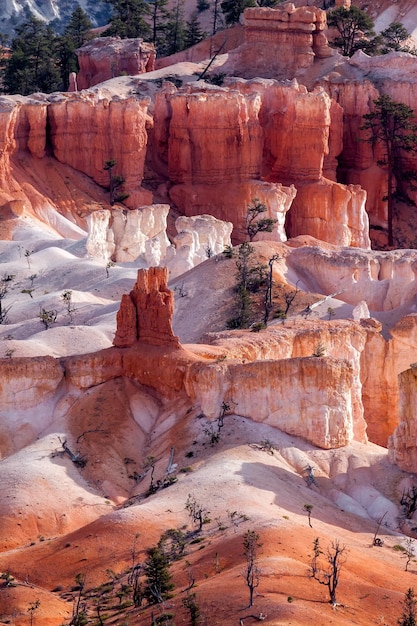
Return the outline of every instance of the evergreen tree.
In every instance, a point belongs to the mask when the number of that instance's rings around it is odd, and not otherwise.
[[[79,69],[78,62],[75,50],[83,45],[87,41],[93,37],[91,33],[92,24],[88,16],[78,4],[71,16],[62,36],[57,38],[57,50],[58,54],[62,85],[64,90],[68,89],[69,79],[70,72],[77,72]]]
[[[103,36],[119,36],[122,38],[136,38],[141,37],[146,39],[150,37],[151,31],[147,20],[151,13],[151,6],[144,0],[106,0],[112,7],[112,13],[110,27],[103,32]]]
[[[382,31],[380,35],[383,42],[383,46],[381,52],[384,54],[394,51],[402,51],[414,54],[415,50],[410,46],[405,43],[410,39],[410,34],[402,24],[398,22],[392,22],[386,29]]]
[[[406,187],[411,184],[411,188],[415,188],[412,181],[417,179],[417,173],[404,167],[404,153],[417,153],[417,125],[414,121],[414,110],[404,104],[396,102],[386,95],[381,95],[374,103],[374,110],[363,116],[364,122],[362,129],[370,131],[367,141],[373,145],[379,144],[383,150],[383,157],[377,164],[386,167],[387,175],[387,193],[386,197],[388,210],[388,245],[393,246],[393,221],[395,200],[400,199],[409,203],[415,204],[409,197],[406,191]]]
[[[184,0],[176,0],[175,6],[169,15],[169,19],[167,23],[165,32],[166,38],[165,47],[162,49],[164,56],[173,54],[184,49],[185,45],[185,31],[186,27],[184,19]]]
[[[6,63],[4,78],[4,86],[6,93],[27,95],[38,91],[48,93],[62,88],[61,78],[57,61],[56,38],[51,28],[34,17],[30,17],[28,21],[16,28],[16,36],[12,43],[10,56]]]
[[[63,34],[70,38],[75,48],[76,49],[82,46],[85,42],[94,36],[90,32],[93,26],[88,14],[78,5],[77,6],[72,13]]]
[[[4,75],[5,70],[7,65],[9,38],[6,34],[0,33],[0,91],[3,91]]]
[[[370,37],[374,35],[374,22],[364,11],[353,5],[348,10],[344,7],[340,7],[328,12],[327,17],[328,26],[335,28],[338,32],[340,36],[335,37],[331,43],[335,47],[339,48],[342,54],[350,57],[359,49],[366,47],[369,43]]]
[[[151,9],[152,43],[157,47],[161,46],[166,28],[169,15],[169,12],[167,8],[168,0],[149,0],[149,4]]]
[[[409,588],[406,593],[403,603],[403,613],[401,617],[398,621],[398,626],[417,626],[417,612],[416,608],[417,602],[413,588]]]
[[[187,22],[187,26],[185,34],[185,47],[189,47],[194,45],[200,42],[206,36],[203,32],[200,25],[198,18],[197,12],[193,12],[191,16],[189,21]]]
[[[257,6],[256,0],[223,0],[221,3],[221,7],[226,21],[226,25],[229,26],[238,22],[242,13],[243,13],[245,9],[249,7],[253,7]]]
[[[150,604],[160,603],[169,597],[169,592],[173,589],[174,585],[171,581],[171,576],[169,572],[169,563],[161,548],[157,546],[147,549],[147,558],[143,566],[143,571],[146,577],[143,592],[145,597]]]

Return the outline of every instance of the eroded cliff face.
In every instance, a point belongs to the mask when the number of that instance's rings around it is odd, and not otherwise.
[[[253,198],[259,198],[267,207],[269,217],[278,220],[271,239],[285,241],[288,231],[292,237],[302,233],[343,245],[369,247],[368,224],[365,208],[366,193],[357,186],[345,186],[323,178],[323,169],[335,179],[336,155],[342,144],[341,109],[320,87],[312,93],[295,82],[290,85],[264,79],[247,80],[228,79],[228,88],[202,88],[196,85],[178,91],[167,87],[157,95],[155,106],[155,132],[156,160],[166,172],[172,184],[170,198],[186,215],[209,213],[235,224],[234,241],[241,241],[245,239],[244,218],[248,206]],[[301,191],[300,200],[296,199],[296,189]]]
[[[109,204],[109,194],[105,190],[109,185],[109,173],[103,169],[106,160],[115,159],[114,175],[123,171],[126,192],[134,208],[152,202],[152,194],[141,188],[147,141],[146,125],[149,120],[147,113],[148,99],[117,98],[114,102],[111,95],[102,93],[83,92],[79,94],[58,94],[34,97],[6,96],[0,100],[0,122],[2,141],[0,161],[0,205],[4,206],[17,201],[21,203],[20,215],[30,215],[36,217],[63,236],[80,238],[86,226],[85,217],[90,211]],[[87,122],[81,132],[80,125],[81,119]],[[126,132],[126,136],[121,143],[120,138]]]
[[[417,385],[416,372],[414,367],[402,372],[399,377],[399,385],[400,389],[399,398],[399,423],[393,435],[390,437],[388,446],[390,459],[403,470],[408,472],[417,473],[417,437],[416,402]]]
[[[190,369],[186,381],[187,394],[200,405],[203,413],[212,419],[217,419],[223,401],[233,403],[234,411],[238,414],[275,427],[289,434],[302,437],[321,448],[337,448],[345,445],[354,438],[366,443],[365,426],[360,409],[357,413],[354,408],[361,409],[354,401],[354,378],[352,367],[345,361],[327,358],[300,358],[262,360],[234,365],[228,363],[209,366],[198,365]]]
[[[99,91],[55,96],[48,108],[48,119],[50,126],[50,136],[54,155],[58,160],[87,175],[104,188],[111,186],[109,176],[120,176],[125,180],[120,190],[129,195],[125,200],[126,205],[132,208],[152,202],[152,193],[141,188],[147,141],[146,125],[149,120],[147,113],[150,99],[133,97],[121,98],[114,98]],[[110,160],[116,162],[112,171],[104,169],[106,162]],[[84,120],[83,132],[80,132],[80,119]]]
[[[16,452],[33,441],[52,421],[51,406],[51,400],[64,377],[64,372],[58,360],[51,357],[35,358],[31,359],[17,358],[2,360],[1,366],[0,401],[2,426],[0,440],[0,456]]]

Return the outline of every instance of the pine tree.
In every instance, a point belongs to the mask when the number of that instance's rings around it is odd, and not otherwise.
[[[406,593],[403,603],[403,613],[401,617],[398,621],[398,626],[417,626],[417,621],[416,610],[417,600],[413,588],[409,588]]]
[[[147,558],[143,566],[143,571],[146,577],[143,592],[145,597],[150,604],[160,603],[169,597],[169,592],[173,589],[174,585],[171,581],[171,576],[169,572],[169,564],[167,559],[160,547],[156,546],[147,550]]]
[[[169,19],[165,29],[166,37],[166,45],[163,52],[164,56],[173,54],[184,49],[185,45],[185,32],[184,9],[184,0],[176,0],[173,10],[169,14]]]
[[[168,0],[149,0],[149,4],[151,9],[151,20],[152,34],[151,41],[156,47],[160,46],[165,37],[164,35],[167,25],[169,14],[169,12],[167,8]]]
[[[189,21],[187,22],[187,26],[185,34],[185,47],[190,47],[200,42],[204,38],[206,34],[202,30],[198,18],[197,12],[193,12],[191,16]]]
[[[361,129],[370,131],[367,141],[373,145],[379,144],[383,150],[383,157],[378,161],[378,165],[386,167],[387,177],[387,195],[383,198],[387,200],[388,216],[388,245],[392,246],[394,242],[393,237],[393,221],[395,200],[404,200],[410,204],[415,204],[407,194],[407,186],[415,187],[412,181],[417,179],[417,173],[412,170],[408,170],[404,165],[404,153],[417,153],[417,125],[414,121],[414,111],[405,104],[394,101],[388,95],[382,95],[374,101],[374,110],[363,116],[365,121]]]
[[[103,36],[119,36],[122,38],[149,38],[152,33],[147,20],[151,13],[151,6],[144,0],[106,0],[112,7],[112,13],[110,27],[103,32]]]
[[[69,76],[71,72],[77,72],[79,69],[78,62],[75,50],[83,45],[87,41],[93,37],[91,33],[92,25],[87,13],[83,11],[81,7],[77,5],[70,18],[62,36],[57,38],[57,51],[59,58],[59,63],[62,83],[65,90],[68,88],[69,80]]]
[[[342,6],[328,12],[327,17],[328,26],[334,28],[338,31],[339,35],[333,39],[330,43],[334,46],[340,49],[342,54],[350,57],[359,49],[369,42],[369,37],[374,36],[374,22],[367,14],[356,6],[353,5],[348,9]]]
[[[221,3],[221,7],[226,21],[226,25],[229,26],[238,22],[242,13],[243,13],[245,9],[249,7],[253,7],[257,6],[256,1],[254,0],[223,0]]]
[[[62,88],[58,64],[56,47],[57,39],[50,27],[34,17],[30,17],[27,22],[16,28],[16,35],[11,46],[11,55],[7,61],[4,76],[4,86],[6,93],[16,93],[27,95],[38,91],[48,93]]]

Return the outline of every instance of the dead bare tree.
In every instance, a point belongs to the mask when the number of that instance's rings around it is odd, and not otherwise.
[[[267,288],[265,293],[264,304],[264,323],[267,324],[270,312],[271,312],[273,304],[272,299],[273,277],[273,263],[280,258],[278,254],[274,254],[268,261],[269,269],[267,283]]]
[[[85,467],[87,463],[87,461],[78,451],[75,455],[68,446],[67,443],[67,439],[63,440],[62,441],[60,437],[58,438],[62,446],[63,450],[63,452],[67,454],[73,463],[77,466],[81,468]]]
[[[315,553],[311,569],[313,578],[323,585],[327,586],[330,598],[329,602],[335,607],[337,604],[336,591],[339,583],[340,573],[343,565],[346,561],[346,546],[340,544],[339,540],[335,540],[327,550],[326,555],[327,566],[321,567],[316,558],[322,553],[319,546],[318,537],[313,544]]]
[[[202,531],[202,527],[206,520],[210,512],[210,511],[201,504],[196,499],[192,494],[188,494],[187,501],[185,507],[188,512],[194,523],[198,523],[198,532]]]
[[[383,540],[377,537],[379,530],[383,520],[387,514],[387,511],[379,517],[377,521],[377,526],[374,535],[372,545],[375,546],[381,547],[383,544]]]
[[[403,508],[403,513],[407,520],[412,518],[414,512],[417,510],[417,487],[413,485],[413,486],[409,488],[407,492],[404,491],[401,498],[400,503]]]
[[[244,577],[249,590],[249,607],[253,606],[254,591],[259,585],[261,572],[258,563],[258,556],[262,545],[259,541],[259,534],[252,530],[247,530],[243,536],[243,546],[244,550],[243,552],[246,562],[245,568],[243,574]]]

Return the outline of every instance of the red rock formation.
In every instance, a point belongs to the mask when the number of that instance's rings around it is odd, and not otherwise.
[[[178,91],[168,86],[158,95],[155,107],[155,161],[161,173],[165,172],[174,184],[170,191],[170,199],[187,215],[209,213],[220,219],[234,222],[233,240],[237,243],[245,238],[244,217],[251,200],[256,197],[267,205],[268,215],[283,225],[272,234],[272,239],[285,241],[284,217],[293,202],[287,223],[290,235],[308,234],[321,240],[348,246],[370,247],[369,228],[365,207],[366,193],[357,186],[344,186],[323,178],[324,166],[332,178],[336,178],[337,157],[342,147],[342,109],[321,87],[309,93],[306,88],[294,82],[290,85],[267,79],[228,79],[228,89],[191,87]],[[300,197],[294,201],[295,190],[281,185],[293,184],[300,189]]]
[[[243,219],[252,198],[258,198],[267,205],[269,217],[278,220],[279,228],[274,235],[275,239],[286,240],[283,223],[296,190],[274,183],[269,183],[259,180],[262,166],[263,134],[259,118],[261,99],[258,91],[216,88],[190,88],[180,91],[167,88],[158,95],[155,106],[155,131],[156,161],[160,164],[166,162],[168,175],[174,185],[170,190],[170,197],[185,215],[210,214],[220,219],[233,222],[235,229],[233,236],[235,241],[242,241],[245,237]]]
[[[258,94],[245,95],[235,91],[228,91],[221,89],[190,92],[176,92],[169,97],[172,113],[169,129],[169,152],[168,163],[170,180],[175,184],[187,183],[192,184],[212,184],[221,180],[224,184],[259,178],[262,155],[262,131],[258,117],[261,102]]]
[[[288,236],[293,237],[303,234],[308,234],[319,240],[330,242],[337,245],[364,248],[370,248],[369,227],[368,217],[365,209],[366,191],[358,185],[342,185],[323,178],[317,182],[302,184],[297,184],[297,194],[293,202],[286,224]]]
[[[146,43],[141,39],[121,39],[117,37],[101,37],[88,42],[76,51],[80,68],[77,78],[77,90],[86,89],[119,75],[135,75],[154,70],[156,53],[154,45],[150,43]]]
[[[332,51],[323,32],[327,26],[325,12],[315,7],[304,7],[296,8],[291,2],[276,8],[247,8],[244,13],[245,27],[245,43],[234,51],[229,54],[229,61],[224,67],[229,74],[248,78],[258,76],[277,78],[293,78],[312,66],[315,57],[322,58],[332,55]]]
[[[389,454],[391,461],[407,472],[417,473],[417,422],[416,415],[417,385],[417,372],[414,367],[403,372],[399,376],[399,386],[400,390],[399,401],[399,423],[395,431],[389,441]]]
[[[122,176],[124,180],[123,191],[130,195],[124,203],[132,208],[153,202],[151,192],[141,189],[147,142],[147,133],[146,126],[149,120],[147,112],[149,99],[132,97],[112,99],[111,95],[101,92],[85,91],[80,93],[64,94],[55,97],[47,110],[51,131],[51,138],[54,154],[58,160],[91,177],[101,186],[109,187],[109,172],[103,169],[107,159],[116,161],[113,174]],[[83,119],[83,132],[80,132],[80,119]]]
[[[263,132],[263,160],[262,173],[265,178],[286,184],[298,181],[316,181],[322,178],[324,158],[329,152],[329,133],[331,122],[331,100],[322,88],[318,88],[312,92],[308,92],[306,88],[294,81],[290,84],[281,83],[274,80],[256,79],[249,81],[231,79],[227,83],[233,89],[237,89],[243,93],[260,96],[259,122]],[[340,138],[335,141],[339,147]]]
[[[154,268],[147,270],[139,270],[137,280],[133,289],[128,296],[124,296],[117,317],[117,329],[113,344],[118,347],[129,347],[137,341],[156,346],[166,346],[179,347],[178,337],[174,336],[171,325],[174,305],[173,293],[167,288],[168,272],[167,268]]]

